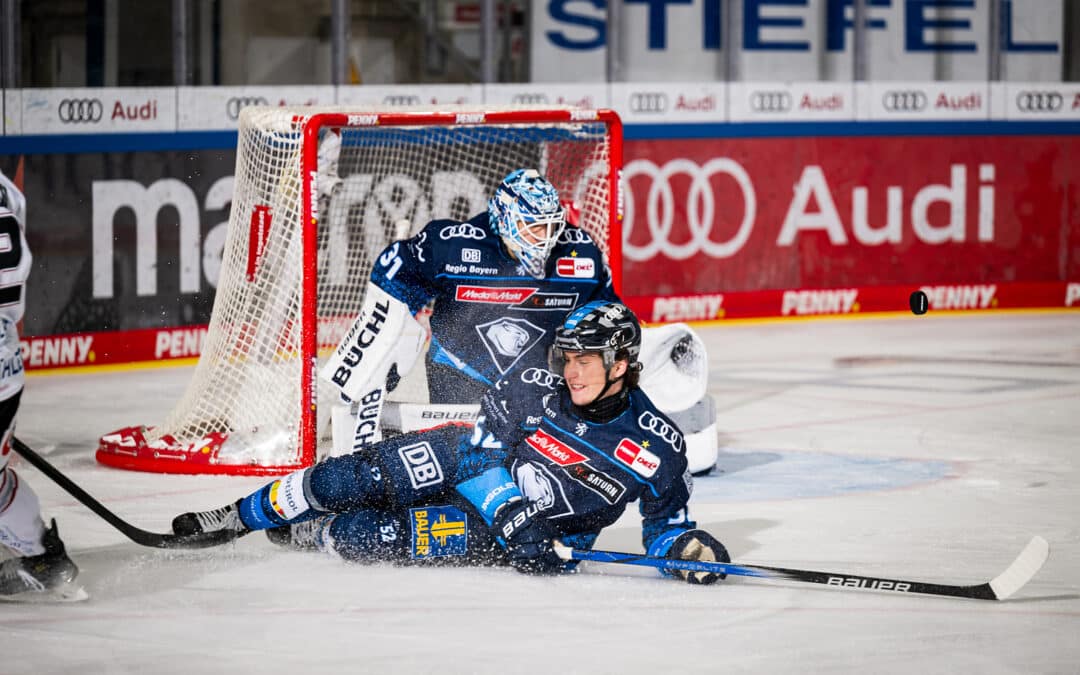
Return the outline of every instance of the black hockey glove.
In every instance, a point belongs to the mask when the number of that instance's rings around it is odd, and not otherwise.
[[[494,532],[504,543],[510,565],[522,573],[535,574],[555,574],[565,570],[565,563],[555,552],[552,546],[555,536],[547,520],[539,515],[537,505],[527,502],[507,505],[495,516],[492,526]]]
[[[678,536],[672,544],[666,557],[672,559],[730,562],[730,557],[725,547],[708,532],[698,529],[691,529]],[[719,573],[693,572],[678,570],[673,570],[671,574],[692,584],[698,584],[707,585],[726,578],[726,574]]]

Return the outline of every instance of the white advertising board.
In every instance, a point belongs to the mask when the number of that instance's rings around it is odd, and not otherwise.
[[[855,120],[855,92],[851,82],[736,82],[729,85],[730,106],[729,119],[734,122],[753,121],[794,121]]]
[[[608,86],[603,82],[589,84],[532,83],[496,84],[484,86],[484,103],[499,105],[526,105],[541,107],[548,105],[577,107],[587,109],[610,108]]]
[[[458,105],[479,104],[483,102],[483,85],[454,84],[440,85],[375,85],[341,86],[338,90],[338,104],[350,106],[403,107],[429,107],[441,105]]]
[[[725,121],[726,111],[726,85],[722,82],[635,82],[631,83],[613,83],[610,87],[610,105],[620,116],[624,123],[650,123],[667,122],[690,123],[712,123]]]
[[[859,92],[866,92],[869,100],[864,104],[869,119],[878,121],[951,120],[990,120],[989,82],[871,82],[868,87],[861,88]]]
[[[335,99],[335,90],[333,86],[250,86],[246,87],[182,87],[177,89],[178,110],[177,128],[182,131],[197,130],[232,130],[237,128],[239,113],[243,108],[254,105],[277,106],[332,105]]]
[[[87,88],[65,89],[22,89],[22,134],[82,134],[175,131],[177,127],[177,89],[170,87],[154,88]]]

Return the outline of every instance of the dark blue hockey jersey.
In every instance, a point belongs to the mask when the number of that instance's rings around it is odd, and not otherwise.
[[[490,385],[512,369],[531,366],[546,367],[546,350],[554,330],[571,310],[593,300],[618,300],[610,284],[610,275],[601,252],[585,231],[567,225],[548,259],[545,278],[538,280],[527,274],[505,250],[499,237],[490,230],[486,211],[466,222],[435,220],[410,239],[390,245],[377,259],[371,275],[371,281],[409,306],[414,315],[434,299],[435,303],[431,320],[433,361],[451,366],[478,381]]]
[[[505,499],[504,493],[514,487],[491,479],[504,467],[525,498],[543,507],[541,512],[561,535],[585,535],[589,545],[599,531],[619,519],[628,504],[638,499],[643,521],[643,542],[646,549],[664,532],[694,528],[686,507],[692,491],[692,479],[688,470],[683,438],[675,424],[657,408],[639,388],[629,391],[629,408],[608,423],[594,423],[577,416],[563,380],[545,369],[527,367],[498,382],[482,399],[480,416],[457,472],[458,490],[475,505],[488,522]]]

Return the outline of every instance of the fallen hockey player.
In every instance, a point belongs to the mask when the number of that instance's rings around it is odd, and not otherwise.
[[[576,563],[562,560],[552,547],[555,540],[578,549],[589,549],[603,528],[615,522],[631,502],[638,501],[642,519],[642,542],[649,555],[691,560],[730,561],[723,545],[693,522],[687,509],[693,482],[687,467],[682,434],[638,386],[641,328],[631,310],[616,302],[594,302],[573,311],[556,330],[550,352],[552,372],[535,366],[513,371],[485,393],[475,427],[450,426],[399,435],[275,480],[234,503],[214,510],[181,514],[172,521],[178,536],[227,529],[239,536],[264,528],[273,542],[296,548],[323,551],[353,561],[416,564],[508,564],[522,572],[548,574],[571,571]],[[689,582],[711,584],[723,576],[716,573],[674,571]]]

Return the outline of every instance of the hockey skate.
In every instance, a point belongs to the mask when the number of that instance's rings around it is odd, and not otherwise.
[[[68,557],[63,543],[59,536],[55,518],[41,540],[46,550],[39,555],[11,558],[0,564],[0,599],[20,601],[81,601],[88,597],[84,589],[74,583],[79,570],[74,562]]]
[[[307,521],[266,530],[267,538],[273,543],[286,548],[299,551],[320,551],[325,549],[328,528],[334,517],[325,515]]]
[[[199,512],[189,512],[181,514],[173,519],[172,524],[173,532],[177,535],[186,536],[218,531],[230,531],[234,533],[234,539],[247,534],[252,531],[241,521],[238,508],[239,502],[215,509]]]

